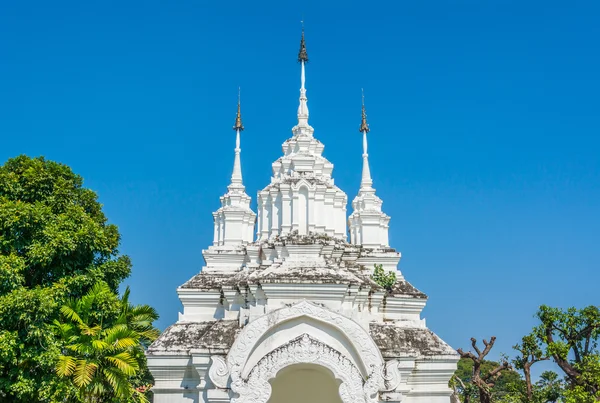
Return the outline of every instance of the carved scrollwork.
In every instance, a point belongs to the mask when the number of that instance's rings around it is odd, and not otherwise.
[[[283,308],[258,318],[245,327],[236,339],[227,357],[227,365],[231,378],[231,387],[234,392],[241,395],[241,389],[244,382],[241,372],[253,348],[261,337],[272,327],[279,323],[296,317],[307,316],[329,324],[337,328],[348,337],[356,349],[368,373],[364,376],[367,380],[364,385],[364,390],[369,402],[377,402],[377,392],[384,387],[383,368],[384,363],[379,350],[370,336],[359,324],[341,315],[306,301],[302,301],[290,307]]]
[[[224,389],[227,388],[228,381],[229,377],[229,370],[226,362],[224,357],[217,355],[211,356],[212,363],[209,369],[208,375],[216,387]]]
[[[384,362],[379,350],[366,330],[357,323],[342,315],[313,304],[307,301],[302,301],[292,306],[280,309],[258,318],[246,326],[239,335],[231,348],[227,357],[227,365],[230,374],[232,391],[240,396],[233,401],[240,403],[262,403],[267,390],[267,400],[270,393],[270,386],[263,383],[259,385],[250,382],[250,374],[246,380],[242,376],[242,371],[254,347],[263,335],[279,323],[295,318],[305,316],[326,323],[337,328],[348,338],[359,355],[367,373],[361,374],[361,379],[367,379],[361,385],[362,389],[361,400],[345,400],[343,401],[374,403],[378,401],[379,390],[385,388],[384,377]],[[340,386],[340,395],[350,393]],[[350,384],[344,383],[344,388],[348,388]]]
[[[384,387],[379,390],[383,392],[386,391],[392,391],[396,389],[399,385],[401,380],[401,376],[399,368],[399,364],[397,360],[393,359],[386,362],[384,371],[383,375],[384,383]]]
[[[307,363],[319,365],[329,369],[342,382],[339,387],[339,395],[344,403],[362,403],[366,402],[363,386],[363,379],[358,369],[350,360],[334,349],[312,338],[308,334],[304,334],[289,343],[274,350],[260,360],[250,373],[247,381],[240,380],[236,381],[235,389],[240,396],[232,399],[232,403],[266,403],[271,395],[271,387],[269,380],[275,377],[280,370],[290,365],[302,363]]]

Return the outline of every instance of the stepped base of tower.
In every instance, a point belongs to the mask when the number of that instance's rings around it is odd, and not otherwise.
[[[179,321],[167,329],[148,349],[148,365],[155,379],[154,403],[195,402],[310,403],[405,402],[450,402],[449,380],[455,370],[458,357],[455,351],[427,328],[421,314],[428,297],[405,280],[396,268],[401,255],[393,249],[368,249],[323,235],[300,236],[292,234],[269,241],[251,243],[232,250],[225,248],[221,259],[208,259],[206,267],[177,290],[184,308]],[[397,283],[387,291],[370,279],[374,264],[381,264],[385,270],[397,272]],[[214,246],[210,256],[216,256],[218,251]]]

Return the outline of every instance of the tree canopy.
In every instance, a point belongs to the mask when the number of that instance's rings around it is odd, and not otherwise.
[[[512,348],[518,353],[511,361],[513,370],[499,374],[500,369],[509,367],[508,360],[501,364],[483,360],[493,345],[494,337],[489,343],[484,340],[485,349],[480,351],[477,347],[475,339],[471,339],[475,353],[458,350],[462,358],[458,364],[458,369],[450,383],[455,391],[455,396],[464,403],[478,401],[482,402],[515,403],[548,403],[552,402],[573,403],[595,403],[600,401],[600,351],[597,346],[600,339],[600,308],[596,306],[589,306],[582,309],[570,308],[565,310],[542,305],[536,315],[540,323],[517,344]],[[537,381],[533,381],[531,369],[534,364],[551,359],[562,370],[564,377],[552,371],[544,371]]]
[[[63,342],[54,332],[53,321],[59,318],[60,310],[68,301],[79,299],[97,283],[104,283],[111,293],[116,294],[119,284],[130,274],[131,264],[128,257],[119,253],[120,236],[116,226],[108,223],[95,192],[83,187],[83,179],[65,165],[44,159],[19,156],[6,162],[0,169],[0,400],[12,402],[35,402],[66,401],[76,395],[76,385],[57,376],[54,370],[58,358],[64,347]],[[119,304],[102,309],[113,309],[116,316]]]

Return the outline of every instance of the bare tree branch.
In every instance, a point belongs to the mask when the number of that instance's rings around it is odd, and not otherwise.
[[[475,338],[471,338],[470,341],[471,339],[472,346],[475,351],[478,355],[479,356],[481,356],[481,351],[479,349],[476,344],[477,342]],[[484,339],[484,343],[485,345],[485,341]]]
[[[492,396],[491,389],[495,384],[495,380],[499,377],[502,371],[511,369],[512,368],[509,363],[505,361],[497,367],[482,377],[481,374],[481,367],[485,358],[492,348],[496,340],[495,336],[491,337],[489,342],[484,339],[483,343],[485,347],[482,352],[478,347],[476,339],[471,337],[471,343],[476,355],[471,352],[465,352],[461,349],[457,350],[461,358],[473,360],[473,371],[471,383],[477,387],[479,391],[479,398],[481,403],[491,403]]]

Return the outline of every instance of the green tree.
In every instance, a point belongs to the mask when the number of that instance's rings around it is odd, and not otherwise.
[[[52,321],[58,317],[60,307],[70,298],[80,298],[95,282],[104,281],[114,293],[118,286],[130,273],[130,259],[126,256],[120,255],[118,249],[120,237],[116,226],[109,224],[94,192],[82,186],[84,180],[65,165],[39,158],[19,157],[8,160],[0,169],[0,402],[33,402],[64,401],[74,396],[74,385],[57,377],[53,369],[62,347],[52,330]]]
[[[150,342],[157,337],[157,330],[151,326],[157,316],[153,309],[147,306],[132,306],[128,300],[128,290],[122,299],[116,300],[115,295],[105,283],[99,282],[85,295],[79,299],[72,299],[60,309],[64,320],[55,322],[55,329],[65,343],[65,347],[56,365],[56,371],[59,376],[70,378],[78,389],[78,396],[83,402],[132,401],[148,402],[145,395],[136,389],[132,379],[142,371],[145,365],[145,358],[143,352],[143,343]],[[117,314],[103,308],[107,306],[119,306]]]
[[[507,392],[497,399],[497,403],[545,403],[564,402],[564,383],[554,371],[545,371],[540,375],[539,380],[531,385],[531,394],[529,395],[526,381],[517,375],[517,379],[512,379],[505,387]]]
[[[457,370],[449,385],[455,390],[455,395],[463,402],[473,402],[478,401],[479,392],[477,388],[471,381],[473,376],[474,362],[468,358],[461,358],[458,363]],[[494,384],[491,388],[491,392],[493,399],[500,401],[512,393],[514,383],[521,381],[519,375],[514,371],[506,371],[501,371]],[[481,365],[480,372],[485,375],[502,365],[495,361],[487,360],[483,360]]]
[[[148,305],[133,305],[129,302],[130,290],[128,286],[120,300],[120,311],[119,316],[116,320],[116,325],[125,325],[129,328],[137,332],[139,336],[139,342],[135,347],[132,353],[139,364],[141,370],[130,380],[136,391],[145,393],[148,397],[153,394],[149,389],[154,382],[153,378],[147,367],[146,362],[145,349],[159,336],[160,331],[152,325],[159,317],[155,309]]]
[[[532,333],[537,337],[545,354],[552,357],[555,362],[565,374],[568,385],[565,395],[566,403],[588,403],[600,401],[600,352],[598,348],[598,342],[600,338],[600,308],[592,305],[582,309],[571,308],[563,310],[542,305],[539,310],[537,316],[541,323]]]
[[[521,400],[524,402],[529,402],[540,401],[539,392],[534,399],[534,385],[532,381],[531,368],[535,363],[549,359],[549,358],[542,350],[535,336],[530,334],[523,337],[521,343],[520,343],[512,347],[520,354],[513,360],[513,364],[516,369],[523,372],[524,380],[524,389]]]

